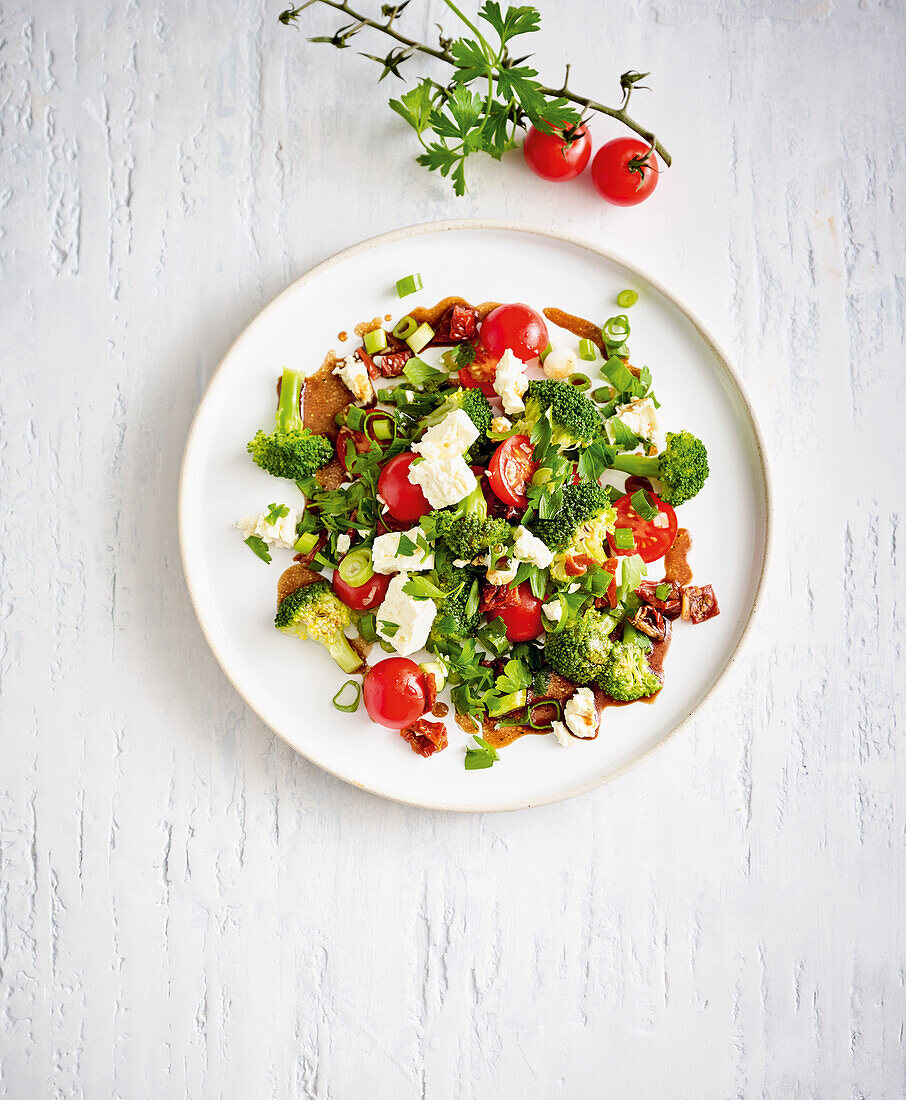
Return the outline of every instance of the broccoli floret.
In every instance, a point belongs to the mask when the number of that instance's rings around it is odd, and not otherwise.
[[[666,434],[666,448],[657,456],[647,457],[639,455],[618,455],[613,464],[613,468],[629,474],[656,478],[665,485],[660,494],[664,501],[677,506],[694,497],[702,488],[709,474],[708,458],[705,445],[688,431]]]
[[[337,598],[326,580],[321,580],[289,593],[279,604],[275,619],[275,627],[285,633],[317,641],[327,649],[331,656],[343,671],[350,674],[360,671],[363,666],[363,661],[350,644],[344,633],[344,628],[352,623],[352,615],[349,609]]]
[[[587,445],[600,435],[602,425],[601,418],[596,406],[568,381],[546,379],[529,383],[525,398],[526,412],[517,424],[517,432],[528,435],[541,416],[549,412],[552,428],[552,442],[559,447],[574,447]]]
[[[552,579],[566,581],[565,562],[568,555],[585,555],[602,565],[609,555],[606,540],[607,533],[613,530],[616,515],[606,490],[594,481],[584,481],[564,487],[562,506],[554,517],[536,520],[533,525],[535,533],[556,553],[550,569]]]
[[[662,685],[659,678],[648,665],[644,651],[637,645],[627,642],[620,642],[613,647],[599,682],[605,693],[615,700],[628,702],[652,695],[659,691]]]
[[[470,560],[494,546],[504,544],[509,534],[509,526],[505,520],[488,517],[486,501],[480,485],[451,511],[444,510],[433,513],[436,523],[437,534],[457,557]]]
[[[585,685],[601,678],[613,646],[609,636],[612,626],[611,620],[594,611],[590,611],[573,625],[559,632],[548,633],[545,638],[545,658],[554,670],[575,684]]]
[[[303,377],[299,371],[285,369],[282,376],[280,395],[276,413],[276,430],[270,435],[260,429],[246,447],[256,464],[274,476],[296,480],[313,474],[331,460],[334,454],[333,444],[326,437],[314,434],[304,427],[300,413],[300,399]]]
[[[443,599],[437,599],[438,613],[432,626],[427,645],[428,650],[445,652],[451,643],[456,644],[456,640],[473,635],[477,629],[481,618],[478,612],[467,613],[467,606],[475,574],[466,570],[456,569],[449,562],[438,567],[437,574],[438,586],[452,594]]]
[[[460,388],[448,394],[430,415],[423,420],[424,427],[428,428],[439,423],[450,413],[460,409],[470,418],[482,437],[486,436],[490,428],[494,413],[488,399],[480,388]]]

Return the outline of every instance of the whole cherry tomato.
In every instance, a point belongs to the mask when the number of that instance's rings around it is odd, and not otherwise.
[[[506,639],[513,643],[527,641],[540,636],[543,630],[541,605],[543,601],[532,593],[530,582],[525,581],[515,590],[518,600],[514,605],[488,611],[486,616],[489,621],[500,617],[506,625]]]
[[[413,523],[430,512],[431,508],[420,487],[409,480],[409,469],[418,456],[411,452],[404,452],[391,459],[382,469],[378,481],[378,494],[387,505],[390,515],[399,521]]]
[[[533,172],[543,179],[558,182],[573,179],[583,171],[587,165],[591,154],[591,141],[584,127],[580,127],[571,141],[567,142],[560,133],[547,134],[533,126],[529,130],[523,146],[523,152],[526,162]]]
[[[623,137],[612,140],[601,147],[595,155],[592,165],[592,181],[599,194],[609,202],[619,206],[635,205],[645,200],[656,188],[658,177],[658,170],[653,149],[646,143],[635,138]]]
[[[507,349],[524,362],[540,355],[549,342],[548,334],[544,318],[539,312],[521,302],[497,306],[485,319],[480,330],[481,343],[491,356],[499,360]]]
[[[357,585],[350,583],[341,576],[340,567],[333,572],[332,585],[333,589],[338,598],[347,606],[355,610],[362,611],[372,610],[383,602],[391,577],[385,574],[373,573],[368,579]]]
[[[381,661],[368,669],[363,682],[363,698],[368,715],[373,722],[392,729],[402,729],[414,723],[425,712],[426,700],[424,676],[417,664],[405,657],[392,657]]]
[[[497,497],[507,505],[524,508],[528,506],[526,488],[538,467],[533,458],[533,447],[528,435],[514,435],[500,444],[491,459],[488,470],[488,478],[491,488]]]
[[[628,493],[617,500],[614,504],[617,517],[615,528],[631,528],[634,538],[634,547],[626,549],[617,549],[614,545],[613,535],[609,536],[609,540],[612,554],[616,556],[640,555],[645,563],[649,563],[663,557],[675,541],[678,523],[675,511],[671,505],[661,500],[653,493],[649,492],[648,496],[658,511],[658,516],[648,520],[643,519],[632,505],[632,496]]]

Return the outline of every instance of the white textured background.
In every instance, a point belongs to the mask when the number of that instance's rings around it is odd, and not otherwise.
[[[904,595],[903,346],[906,323],[906,7],[896,0],[547,2],[548,28],[539,60],[553,83],[570,58],[576,87],[608,99],[623,68],[653,69],[654,91],[638,104],[677,158],[652,201],[632,212],[605,208],[585,182],[559,189],[530,177],[519,159],[480,165],[465,201],[409,162],[413,144],[376,94],[371,64],[277,25],[280,3],[0,1],[0,716],[0,1095],[16,1100],[49,1097],[586,1098],[899,1098],[906,1095],[902,863],[904,859],[903,692]],[[379,231],[430,218],[476,214],[558,225],[622,251],[685,297],[736,357],[762,419],[776,475],[776,560],[757,637],[690,729],[640,771],[575,802],[506,816],[446,817],[383,803],[314,770],[247,713],[205,648],[182,585],[175,529],[176,475],[188,423],[205,382],[240,328],[292,278],[337,249]],[[405,22],[427,34],[441,6],[414,0]]]

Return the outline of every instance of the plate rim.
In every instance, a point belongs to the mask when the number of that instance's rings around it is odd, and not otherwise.
[[[506,219],[466,218],[420,222],[366,238],[329,256],[301,274],[265,305],[235,337],[206,383],[192,417],[181,458],[177,490],[177,527],[182,573],[192,608],[206,643],[232,688],[260,720],[293,750],[324,771],[358,789],[402,805],[437,811],[464,813],[498,813],[544,806],[574,798],[616,781],[664,748],[704,705],[742,653],[760,613],[765,580],[769,570],[773,547],[772,484],[762,429],[745,384],[726,353],[699,316],[657,279],[618,253],[579,236],[543,226]],[[736,390],[752,426],[757,456],[761,468],[765,527],[762,559],[750,613],[738,640],[707,691],[679,721],[655,743],[633,759],[594,778],[548,795],[477,805],[406,798],[351,778],[329,767],[295,745],[263,715],[239,687],[228,670],[217,644],[210,636],[187,562],[188,554],[185,538],[186,477],[190,454],[207,395],[237,347],[282,302],[334,266],[382,245],[424,235],[465,230],[485,230],[523,233],[555,240],[590,252],[629,271],[657,291],[692,324]]]

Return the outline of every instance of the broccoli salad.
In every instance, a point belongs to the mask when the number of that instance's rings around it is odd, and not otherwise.
[[[377,319],[356,328],[362,344],[349,354],[331,354],[315,375],[284,368],[279,382],[275,427],[258,430],[246,449],[259,468],[284,481],[286,500],[236,522],[249,548],[268,565],[274,552],[295,552],[278,582],[277,630],[320,643],[347,677],[332,700],[339,710],[354,711],[363,703],[372,722],[397,731],[424,758],[447,747],[449,708],[466,737],[465,768],[486,769],[499,759],[498,749],[526,734],[548,734],[564,747],[597,737],[606,707],[655,699],[663,684],[663,662],[675,620],[701,623],[720,613],[712,587],[690,585],[688,530],[679,526],[676,509],[700,492],[709,473],[706,446],[687,429],[661,434],[651,372],[630,361],[628,315],[622,312],[599,325],[549,307],[541,312],[523,303],[473,305],[450,297],[431,309],[413,309],[391,327]],[[638,295],[627,289],[617,299],[623,309],[635,305]]]

